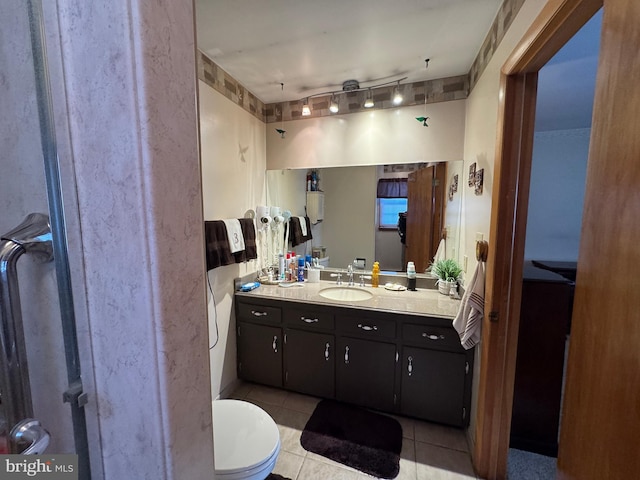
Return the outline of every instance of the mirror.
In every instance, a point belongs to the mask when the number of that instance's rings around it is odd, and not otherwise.
[[[406,164],[321,168],[317,169],[318,187],[324,198],[323,219],[312,225],[312,241],[294,248],[297,254],[311,254],[314,247],[324,247],[325,266],[333,268],[344,268],[355,259],[365,259],[365,270],[370,270],[374,261],[378,261],[382,271],[405,271],[407,261],[417,261],[406,257],[407,250],[398,232],[397,221],[386,228],[380,226],[380,201],[377,197],[378,180],[385,178],[407,178],[414,172],[431,167],[436,167],[436,163]],[[435,229],[430,229],[435,238],[432,252],[438,247],[439,239],[445,234],[444,257],[458,259],[461,220],[462,160],[440,163],[444,176],[435,180],[433,190],[442,196],[442,210]],[[284,210],[290,211],[293,216],[304,216],[307,202],[307,169],[290,169],[286,170],[270,170],[266,172],[267,205],[279,206]],[[432,253],[426,253],[429,258],[419,266],[416,262],[417,272],[422,272],[431,263]]]

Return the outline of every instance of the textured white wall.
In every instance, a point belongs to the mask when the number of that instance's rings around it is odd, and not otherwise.
[[[243,217],[246,211],[266,203],[265,178],[266,160],[264,124],[253,116],[204,83],[199,80],[200,125],[203,199],[205,220],[214,220]],[[209,347],[216,343],[216,321],[219,339],[215,347],[210,350],[211,389],[214,399],[237,378],[235,322],[232,316],[233,297],[234,293],[233,282],[235,278],[257,271],[261,262],[260,258],[249,262],[218,267],[208,272],[208,288]]]
[[[427,104],[426,109],[430,127],[424,127],[414,118],[425,114],[425,106],[414,106],[284,122],[284,128],[287,132],[285,140],[270,130],[267,136],[267,161],[269,169],[346,166],[457,160],[463,158],[463,145],[465,122],[465,100]]]
[[[525,260],[552,260],[577,261],[579,248],[590,134],[590,128],[569,130],[537,132],[534,138],[533,158],[525,248]]]
[[[59,3],[57,14],[65,78],[68,125],[78,197],[81,246],[70,251],[72,265],[82,265],[92,356],[95,360],[95,390],[89,392],[90,403],[98,410],[104,478],[211,479],[213,464],[210,379],[208,361],[201,183],[197,130],[195,45],[192,1],[118,1],[101,4],[76,1]]]
[[[461,257],[468,255],[467,279],[471,275],[476,267],[475,250],[476,232],[482,233],[492,248],[489,233],[496,145],[500,75],[500,69],[504,63],[546,2],[545,0],[526,0],[477,83],[466,101],[466,120],[464,144],[464,160],[462,184],[462,198]],[[469,167],[475,161],[478,168],[484,168],[484,193],[480,196],[474,195],[473,189],[467,186],[467,175]],[[476,396],[479,374],[481,344],[476,350],[476,360],[474,366],[474,381],[471,420],[468,437],[473,442],[475,438]]]
[[[345,268],[357,257],[366,259],[366,268],[370,269],[373,263],[375,254],[375,210],[376,188],[376,166],[369,167],[350,167],[326,169],[321,171],[321,185],[325,192],[325,217],[322,228],[323,241],[330,259],[330,266],[338,268]]]

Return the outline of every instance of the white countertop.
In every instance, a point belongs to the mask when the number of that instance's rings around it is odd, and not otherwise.
[[[251,292],[236,292],[243,297],[275,299],[321,305],[340,306],[354,308],[429,316],[453,319],[458,312],[460,301],[441,294],[436,289],[419,289],[415,291],[390,291],[381,286],[377,288],[356,286],[349,287],[343,282],[342,288],[355,288],[366,290],[374,294],[371,299],[359,301],[338,301],[325,298],[319,294],[320,290],[337,286],[335,282],[323,281],[317,283],[310,283],[306,282],[300,286],[295,286],[284,288],[277,285],[262,285]]]

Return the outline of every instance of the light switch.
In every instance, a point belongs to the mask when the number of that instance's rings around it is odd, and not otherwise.
[[[463,269],[465,273],[467,273],[468,261],[468,257],[469,256],[465,255],[463,257]]]
[[[479,232],[477,232],[476,235],[476,242],[482,241],[483,239],[483,233]]]

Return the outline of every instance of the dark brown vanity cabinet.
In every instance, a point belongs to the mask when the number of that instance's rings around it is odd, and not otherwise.
[[[334,335],[325,333],[304,331],[290,328],[285,328],[285,353],[285,378],[284,387],[302,393],[325,398],[335,398],[335,358],[336,352]]]
[[[401,375],[400,413],[446,424],[461,426],[468,424],[468,417],[473,359],[473,350],[465,351],[461,346],[458,334],[454,329],[436,325],[428,319],[424,322],[407,323],[403,325],[402,337],[403,341]]]
[[[248,302],[240,302],[236,303],[238,367],[238,375],[246,380],[272,386],[283,387],[283,337],[281,325],[282,316],[280,307],[275,305],[256,304]]]
[[[237,345],[239,362],[238,367],[240,376],[246,380],[276,387],[282,387],[283,346],[282,329],[277,327],[242,322],[238,327]]]
[[[325,305],[313,305],[292,301],[285,301],[239,294],[236,298],[236,315],[238,334],[238,376],[246,380],[324,398],[330,398],[383,411],[402,414],[449,425],[464,426],[468,424],[473,356],[473,350],[464,351],[450,320],[423,316]]]
[[[467,413],[464,405],[465,369],[466,360],[464,354],[454,354],[447,352],[409,347],[404,347],[402,358],[402,371],[400,412],[406,415],[447,424],[461,426],[465,424]]]
[[[339,337],[337,342],[338,350],[336,373],[336,395],[338,400],[386,411],[394,411],[394,384],[396,365],[396,344],[346,337]]]
[[[336,395],[338,400],[386,411],[394,411],[396,402],[395,383],[397,364],[396,321],[383,314],[369,312],[352,313],[336,315],[336,330],[339,335],[337,342],[338,354],[336,360]]]

